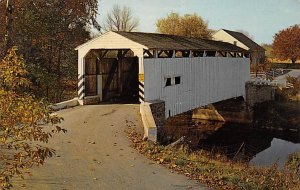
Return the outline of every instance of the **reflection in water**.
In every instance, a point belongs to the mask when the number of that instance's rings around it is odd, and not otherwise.
[[[183,136],[190,142],[193,149],[203,149],[215,153],[221,153],[236,161],[249,162],[251,165],[262,166],[270,165],[276,162],[281,168],[286,160],[286,159],[289,154],[300,149],[300,142],[299,133],[293,132],[289,134],[286,132],[279,132],[269,131],[265,129],[260,129],[252,127],[249,125],[234,124],[208,121],[191,119],[190,115],[180,115],[167,120],[165,127],[162,130],[159,140],[162,144],[167,144],[175,141]]]
[[[289,154],[294,153],[292,152],[300,151],[300,146],[299,142],[298,144],[293,143],[283,140],[275,138],[274,138],[271,143],[271,147],[259,153],[250,161],[250,165],[261,166],[268,166],[268,165],[277,163],[279,168],[284,168],[284,164],[287,159]]]

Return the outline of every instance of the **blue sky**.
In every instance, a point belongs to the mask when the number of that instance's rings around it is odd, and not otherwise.
[[[140,20],[140,25],[138,30],[142,32],[155,32],[156,28],[155,24],[157,19],[165,16],[172,11],[182,14],[191,13],[197,13],[205,20],[209,22],[209,28],[214,29],[226,28],[232,30],[241,30],[248,31],[257,43],[272,43],[273,37],[278,31],[295,24],[300,24],[300,0],[146,0],[100,0],[99,7],[99,13],[98,20],[102,23],[105,19],[107,12],[116,4],[129,6],[132,10],[134,15]]]

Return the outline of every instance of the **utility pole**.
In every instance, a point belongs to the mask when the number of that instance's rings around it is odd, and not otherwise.
[[[9,49],[11,48],[12,44],[12,31],[13,15],[13,6],[10,1],[11,0],[6,0],[6,31],[5,35],[4,44],[5,52]]]
[[[259,59],[258,59],[260,55],[259,56],[259,51],[257,47],[256,47],[254,51],[255,52],[255,56],[257,56],[253,58],[257,59],[255,61],[255,76],[257,79],[258,75],[258,65]]]

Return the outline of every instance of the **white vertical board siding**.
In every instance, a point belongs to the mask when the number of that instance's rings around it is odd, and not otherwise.
[[[166,107],[166,117],[173,116],[196,108],[220,101],[245,95],[245,84],[250,78],[250,60],[246,58],[199,57],[197,58],[164,58],[146,59],[144,60],[145,82],[145,101],[161,100],[165,101]],[[165,78],[181,76],[181,84],[165,87]]]

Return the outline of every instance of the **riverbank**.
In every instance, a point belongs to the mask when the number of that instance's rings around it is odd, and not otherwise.
[[[192,179],[194,179],[211,187],[219,189],[296,189],[300,189],[300,180],[295,171],[291,170],[283,171],[279,171],[276,166],[261,168],[252,167],[246,164],[233,162],[229,159],[221,155],[216,155],[203,150],[195,151],[191,151],[187,148],[188,142],[186,142],[179,149],[168,146],[162,146],[148,142],[143,141],[141,136],[132,129],[128,131],[128,135],[132,142],[132,147],[152,160],[170,169],[172,172],[181,173]]]
[[[238,98],[214,104],[206,107],[201,111],[195,114],[207,116],[213,115],[206,109],[216,110],[224,118],[225,122],[194,119],[195,112],[190,112],[170,118],[166,121],[165,125],[161,130],[158,139],[160,144],[152,144],[147,142],[143,142],[139,136],[131,131],[130,136],[133,142],[133,146],[145,155],[175,172],[182,173],[193,179],[198,179],[201,183],[205,183],[211,187],[221,189],[300,189],[299,183],[299,177],[296,172],[300,168],[289,167],[290,170],[286,170],[285,163],[290,160],[289,155],[297,150],[300,145],[299,133],[300,125],[300,102],[267,102],[260,104],[249,110],[252,114],[246,113],[248,108],[242,98]],[[188,151],[180,149],[176,149],[170,148],[170,144],[182,139],[183,136],[188,147]],[[248,117],[239,117],[244,115]]]
[[[236,114],[245,112],[246,106],[242,99],[235,99],[215,104],[208,108],[216,110],[225,118],[225,122],[213,121],[194,119],[192,113],[187,113],[170,118],[166,121],[165,126],[160,130],[159,140],[160,144],[167,145],[178,140],[184,136],[190,143],[192,149],[196,151],[199,150],[205,150],[214,153],[225,155],[233,161],[237,161],[245,163],[250,163],[259,166],[268,166],[276,163],[282,169],[289,155],[295,151],[300,150],[300,132],[299,128],[300,110],[300,104],[293,102],[269,102],[263,103],[253,109],[251,115],[251,119],[244,117],[237,119],[233,119]],[[223,113],[227,113],[227,115],[222,115]]]

